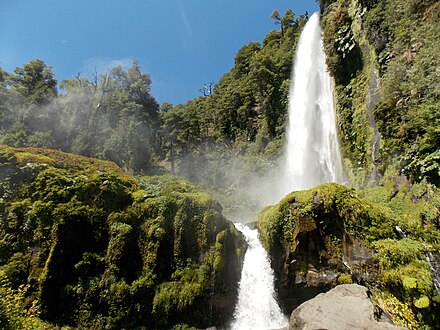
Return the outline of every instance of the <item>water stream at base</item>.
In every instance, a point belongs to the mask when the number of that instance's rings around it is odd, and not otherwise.
[[[440,253],[436,253],[428,252],[426,256],[427,261],[431,267],[431,269],[433,277],[433,281],[434,287],[437,292],[440,292]]]
[[[268,256],[265,250],[258,239],[258,231],[241,224],[235,224],[236,228],[243,233],[248,244],[248,249],[245,255],[239,288],[238,302],[234,314],[234,320],[230,328],[239,330],[248,329],[258,330],[259,329],[275,329],[284,327],[288,324],[288,320],[283,314],[275,298],[274,277]]]

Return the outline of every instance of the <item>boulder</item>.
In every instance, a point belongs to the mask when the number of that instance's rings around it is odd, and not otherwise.
[[[345,284],[337,286],[326,293],[322,293],[310,300],[303,303],[292,312],[289,327],[290,330],[325,329],[331,330],[332,329],[342,330],[347,329],[367,329],[371,330],[388,329],[407,329],[396,326],[386,321],[379,320],[376,310],[368,296],[368,288],[355,284]]]

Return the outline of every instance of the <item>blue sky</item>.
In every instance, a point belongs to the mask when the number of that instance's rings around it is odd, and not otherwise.
[[[241,46],[252,41],[261,41],[268,32],[278,28],[269,17],[275,8],[282,14],[290,7],[298,16],[306,11],[311,14],[319,8],[314,0],[220,0],[214,1],[202,0],[0,0],[0,67],[9,72],[37,57],[52,66],[59,82],[65,78],[72,78],[78,71],[87,76],[96,69],[104,73],[109,67],[120,64],[127,68],[134,59],[138,60],[144,72],[150,72],[152,79],[152,95],[161,103],[166,101],[175,104],[188,100],[200,95],[198,91],[204,83],[215,82],[232,67],[235,55]]]

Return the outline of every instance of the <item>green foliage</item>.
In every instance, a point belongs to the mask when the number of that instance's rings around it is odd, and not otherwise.
[[[96,75],[92,81],[78,76],[74,79],[65,80],[60,85],[67,92],[57,96],[56,82],[53,71],[40,60],[32,60],[21,68],[15,69],[15,74],[2,74],[4,84],[1,90],[0,105],[1,136],[0,142],[19,147],[27,146],[52,148],[113,161],[126,170],[136,173],[149,173],[157,171],[153,160],[156,149],[156,132],[160,125],[158,104],[150,94],[151,80],[149,74],[141,72],[141,68],[137,62],[125,71],[118,65],[108,73],[100,77]]]
[[[422,325],[417,321],[415,314],[408,305],[403,303],[392,294],[390,292],[384,291],[373,290],[373,294],[372,298],[373,302],[381,308],[389,313],[394,324],[398,326],[402,326],[412,330],[421,329]]]
[[[229,283],[222,279],[238,262],[244,242],[240,235],[221,214],[221,205],[191,184],[173,177],[140,177],[137,184],[112,163],[41,149],[19,149],[0,146],[0,173],[2,177],[1,189],[7,192],[1,200],[0,245],[0,271],[5,280],[5,292],[12,292],[29,283],[22,295],[24,308],[28,308],[36,296],[40,299],[35,304],[41,311],[41,317],[53,323],[88,328],[134,328],[147,325],[152,328],[169,328],[178,323],[185,323],[207,328],[214,319],[221,324],[221,313],[217,316],[211,303],[213,294],[236,296],[238,276]],[[0,316],[2,322],[34,322],[28,314],[14,315],[8,310]],[[207,307],[203,312],[197,307],[198,303]]]
[[[0,271],[0,327],[5,330],[24,329],[55,329],[49,324],[42,321],[39,317],[40,313],[37,300],[33,300],[30,304],[26,296],[30,286],[21,285],[16,289],[12,289],[6,275],[3,271]]]
[[[326,62],[329,70],[337,84],[346,85],[357,73],[363,66],[361,54],[361,51],[352,31],[352,20],[348,12],[348,6],[345,1],[337,1],[327,8],[323,21],[323,41],[325,50],[327,55]]]
[[[422,296],[421,298],[417,299],[414,303],[415,306],[420,309],[427,308],[429,307],[430,303],[430,301],[428,297],[426,296]]]
[[[425,178],[436,185],[439,181],[438,152],[440,143],[438,139],[439,115],[439,97],[438,80],[435,76],[436,69],[439,65],[437,57],[431,55],[439,52],[438,39],[440,35],[439,25],[435,23],[440,16],[440,4],[435,1],[405,1],[379,0],[365,5],[365,9],[359,8],[355,10],[362,15],[362,26],[366,31],[355,38],[361,41],[366,38],[370,44],[365,44],[363,52],[367,54],[373,50],[375,54],[380,74],[380,98],[374,109],[374,118],[382,135],[381,160],[388,166],[395,157],[400,170],[417,183]]]
[[[389,239],[376,241],[373,245],[378,255],[379,261],[379,266],[385,269],[393,269],[398,266],[407,264],[413,260],[418,259],[424,259],[424,254],[425,248],[423,244],[417,241],[407,238],[399,240]]]
[[[18,67],[14,70],[15,74],[9,77],[9,83],[13,91],[18,93],[28,99],[33,104],[41,104],[46,103],[57,95],[57,91],[56,86],[57,82],[52,71],[52,68],[47,66],[42,60],[32,60],[22,67]]]
[[[171,277],[171,281],[163,283],[157,288],[153,303],[153,314],[157,314],[163,317],[171,318],[175,317],[171,312],[184,312],[188,307],[192,306],[195,300],[202,297],[204,289],[209,287],[207,282],[206,282],[209,277],[209,267],[204,266],[198,267],[191,261],[189,261],[185,268],[176,270]],[[168,320],[165,324],[169,323]]]
[[[341,274],[338,278],[338,284],[351,284],[353,282],[351,276],[347,274]]]

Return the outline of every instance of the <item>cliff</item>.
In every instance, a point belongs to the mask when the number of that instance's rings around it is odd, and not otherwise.
[[[390,179],[381,186],[357,192],[337,184],[324,184],[306,191],[292,192],[277,204],[262,210],[258,222],[262,243],[270,254],[277,281],[277,286],[281,302],[286,312],[290,313],[294,308],[319,293],[324,292],[337,285],[348,283],[358,283],[368,286],[373,294],[373,302],[388,313],[396,324],[413,329],[421,328],[422,324],[434,326],[438,322],[437,317],[439,309],[439,293],[433,285],[433,275],[430,264],[426,261],[426,254],[439,249],[439,194],[433,186],[415,185],[411,190],[407,182]]]
[[[176,324],[188,323],[200,327],[222,324],[232,314],[245,244],[243,237],[223,216],[220,204],[187,182],[170,177],[129,177],[113,163],[50,150],[29,148],[23,149],[0,146],[0,238],[0,269],[3,304],[7,304],[11,295],[21,297],[16,306],[20,310],[27,310],[27,314],[16,314],[3,308],[0,319],[3,325],[15,328],[24,326],[29,316],[42,319],[52,324],[61,324],[77,327],[110,328],[169,328]]]

